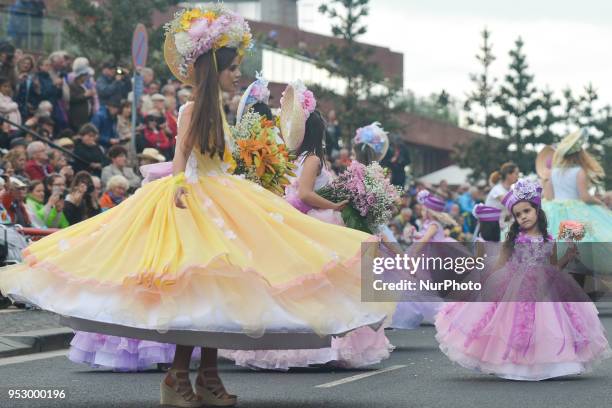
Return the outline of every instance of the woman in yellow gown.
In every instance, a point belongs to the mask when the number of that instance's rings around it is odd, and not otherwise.
[[[229,172],[233,165],[228,147],[230,133],[220,105],[219,91],[233,91],[240,76],[241,53],[251,40],[246,21],[219,5],[180,11],[167,28],[165,55],[173,74],[195,87],[194,103],[184,107],[180,120],[173,176],[150,182],[117,207],[32,244],[24,252],[25,263],[0,270],[0,291],[16,300],[23,300],[63,316],[63,322],[79,330],[178,344],[173,365],[161,385],[161,404],[184,407],[235,405],[236,397],[226,392],[217,374],[216,347],[236,349],[308,348],[329,346],[331,337],[363,326],[380,324],[394,305],[360,302],[360,243],[374,239],[365,233],[321,222],[298,211],[282,198]],[[205,345],[194,393],[187,369],[195,345]]]

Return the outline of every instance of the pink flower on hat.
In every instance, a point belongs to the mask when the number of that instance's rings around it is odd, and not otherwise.
[[[302,106],[307,117],[316,109],[316,100],[314,95],[312,91],[311,91],[307,89],[303,92],[302,97]]]

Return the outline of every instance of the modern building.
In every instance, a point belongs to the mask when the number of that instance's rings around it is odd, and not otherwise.
[[[297,0],[224,0],[224,4],[246,18],[252,21],[258,21],[276,24],[289,27],[298,28],[298,11]],[[197,4],[206,2],[198,1],[190,1],[184,3]]]

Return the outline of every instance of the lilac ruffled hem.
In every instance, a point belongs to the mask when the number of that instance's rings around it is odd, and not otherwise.
[[[252,351],[238,350],[219,350],[219,356],[235,361],[236,365],[258,370],[269,370],[286,371],[292,368],[316,365],[327,364],[342,368],[358,368],[378,364],[383,360],[389,358],[391,352],[394,348],[387,339],[382,328],[376,331],[368,327],[363,327],[349,333],[343,337],[337,337],[332,340],[332,346],[328,348],[299,350],[256,350]]]
[[[173,361],[176,345],[106,335],[77,331],[72,341],[68,357],[72,362],[86,364],[93,368],[104,368],[119,372],[131,372],[144,371],[153,367],[157,364],[169,364]],[[199,358],[199,349],[195,349],[192,359]]]

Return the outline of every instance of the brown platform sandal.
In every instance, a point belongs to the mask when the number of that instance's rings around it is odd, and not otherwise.
[[[196,394],[201,400],[205,406],[218,407],[230,407],[236,405],[237,401],[237,395],[229,394],[226,390],[218,375],[218,370],[215,368],[200,368],[198,371],[198,376],[195,385],[195,390]]]
[[[170,369],[165,377],[162,381],[160,387],[160,401],[161,405],[166,406],[184,408],[197,408],[203,406],[203,401],[194,392],[189,377],[189,371],[185,370]]]

